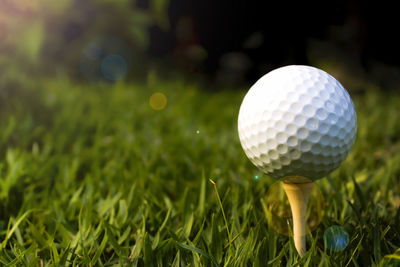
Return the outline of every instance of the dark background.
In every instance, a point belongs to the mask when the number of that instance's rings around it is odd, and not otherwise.
[[[292,64],[308,64],[324,69],[357,90],[363,87],[363,81],[367,79],[380,88],[387,90],[398,89],[400,82],[400,63],[398,29],[398,9],[386,3],[353,0],[347,1],[288,1],[170,0],[127,0],[123,1],[97,0],[65,0],[61,1],[45,0],[26,2],[3,0],[0,7],[0,68],[8,80],[23,73],[29,77],[53,76],[63,73],[76,80],[109,82],[121,79],[141,79],[147,76],[148,71],[156,70],[157,74],[169,77],[183,76],[192,79],[206,80],[215,85],[238,86],[251,83],[267,72],[280,66]],[[105,70],[112,73],[102,74],[101,65],[106,62]]]
[[[218,75],[220,71],[242,72],[246,80],[253,80],[268,71],[279,66],[289,64],[318,64],[325,59],[329,59],[334,64],[345,65],[358,76],[372,75],[381,76],[375,73],[392,66],[399,67],[399,62],[398,13],[397,9],[384,3],[363,1],[336,1],[332,2],[320,1],[262,1],[196,0],[192,1],[172,0],[168,12],[171,25],[171,32],[165,32],[156,27],[151,27],[151,41],[148,53],[153,57],[164,57],[170,55],[176,48],[181,49],[194,43],[201,45],[207,52],[207,57],[200,68],[183,66],[184,70],[203,71],[211,75]],[[186,22],[188,36],[186,40],[177,39],[177,28]],[[146,8],[146,1],[140,1],[140,5]],[[244,68],[234,66],[236,62]]]

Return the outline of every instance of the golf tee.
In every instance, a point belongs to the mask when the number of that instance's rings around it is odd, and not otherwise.
[[[293,221],[293,228],[294,240],[295,246],[298,252],[301,257],[306,253],[306,229],[307,231],[306,222],[307,206],[314,184],[313,182],[305,183],[287,183],[283,182],[283,187],[289,201],[291,209]]]

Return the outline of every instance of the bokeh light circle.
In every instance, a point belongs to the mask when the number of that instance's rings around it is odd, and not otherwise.
[[[349,235],[347,231],[342,227],[337,225],[335,225],[326,229],[323,236],[324,242],[325,247],[330,250],[333,251],[337,252],[342,251],[348,246],[349,242]]]
[[[116,81],[121,79],[126,76],[127,70],[127,63],[125,59],[122,56],[113,54],[107,56],[102,60],[101,67],[101,71],[104,77],[111,81]]]
[[[128,46],[121,40],[115,37],[107,35],[103,35],[95,38],[86,44],[83,49],[80,61],[80,71],[89,81],[96,82],[115,82],[122,79],[127,75],[129,67],[131,63],[131,52]]]
[[[278,181],[271,185],[266,195],[262,200],[263,205],[268,224],[271,227],[277,232],[283,235],[289,236],[292,231],[293,227],[291,210],[289,202],[283,187],[282,182]],[[308,233],[316,229],[319,225],[324,215],[325,209],[325,203],[323,195],[316,183],[311,193],[307,209],[307,233]]]
[[[167,98],[163,93],[157,92],[150,96],[149,103],[152,109],[157,110],[161,110],[165,108],[167,104]]]

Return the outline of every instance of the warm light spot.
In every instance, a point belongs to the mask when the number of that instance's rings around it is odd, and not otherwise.
[[[163,93],[157,92],[153,94],[152,94],[149,101],[150,106],[155,110],[161,110],[165,108],[167,104],[167,100],[166,96]]]

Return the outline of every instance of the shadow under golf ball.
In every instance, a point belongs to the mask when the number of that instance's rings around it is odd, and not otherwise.
[[[287,236],[291,235],[293,227],[292,216],[290,205],[282,184],[283,183],[279,181],[271,185],[265,197],[261,200],[267,220],[269,226],[279,233]],[[308,233],[316,229],[319,225],[324,215],[325,204],[323,195],[319,187],[315,183],[315,185],[311,193],[307,208],[307,213],[306,217],[307,223],[307,233]]]

